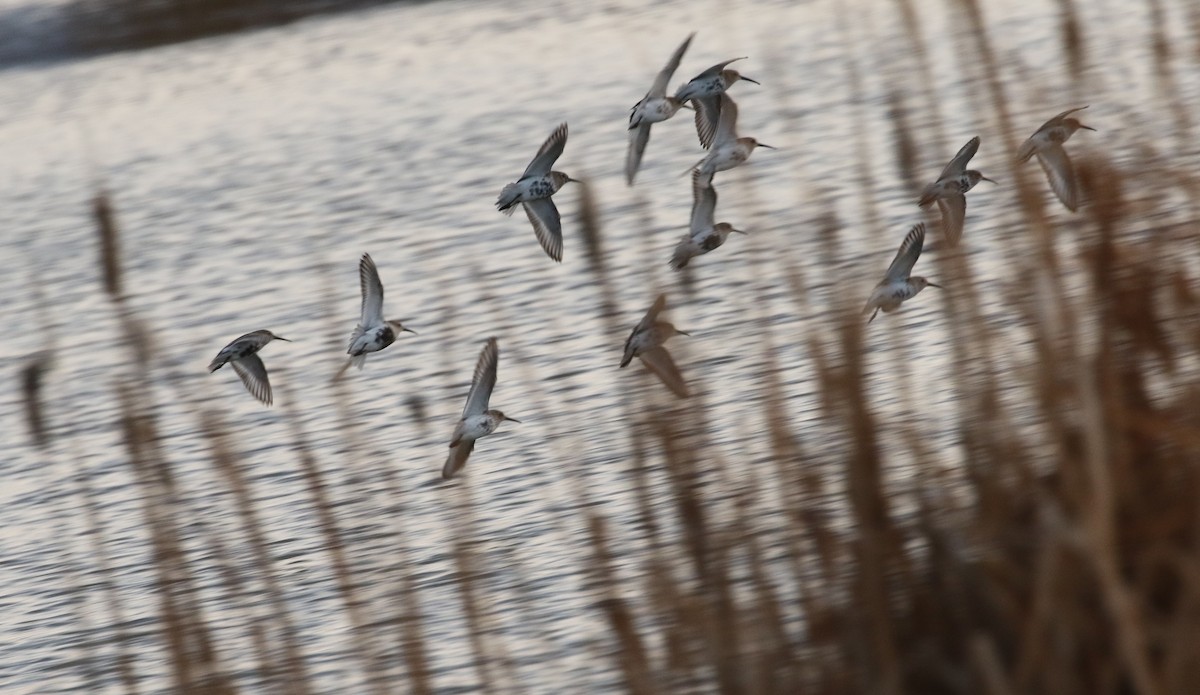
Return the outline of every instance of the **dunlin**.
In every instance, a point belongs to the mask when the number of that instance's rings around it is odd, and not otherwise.
[[[499,353],[497,339],[491,336],[482,350],[475,369],[472,383],[462,415],[455,429],[449,446],[450,452],[442,471],[443,479],[450,479],[464,466],[474,447],[476,440],[494,432],[503,421],[521,422],[497,410],[488,410],[488,403],[496,382]]]
[[[693,195],[694,199],[688,234],[684,235],[675,248],[670,264],[676,271],[685,267],[693,257],[705,254],[721,246],[731,232],[746,234],[727,223],[714,223],[717,194],[712,184],[712,175],[705,176],[694,170],[692,179]]]
[[[644,317],[634,328],[625,344],[623,358],[620,364],[622,368],[628,365],[634,357],[640,358],[645,366],[656,375],[673,393],[682,398],[687,398],[689,394],[688,389],[679,370],[667,350],[663,347],[664,343],[676,334],[690,335],[666,321],[658,321],[658,316],[666,306],[666,295],[660,294]]]
[[[943,232],[950,247],[958,245],[962,234],[966,208],[965,193],[970,190],[981,180],[996,183],[978,171],[966,169],[968,163],[978,150],[981,139],[977,136],[966,143],[946,166],[937,180],[926,187],[918,203],[922,207],[927,207],[936,202],[941,212]]]
[[[886,314],[894,311],[906,300],[914,296],[927,286],[942,287],[919,276],[909,276],[922,251],[925,235],[925,223],[919,223],[912,228],[903,241],[895,258],[889,267],[883,279],[875,288],[862,313],[872,312],[868,322],[872,321],[881,308]]]
[[[220,350],[208,367],[210,374],[229,362],[248,391],[257,399],[267,405],[271,405],[273,401],[272,391],[265,366],[257,353],[267,344],[273,340],[291,341],[274,334],[268,330],[256,330],[239,337]]]
[[[744,163],[756,147],[774,148],[751,137],[738,138],[736,127],[738,109],[736,103],[725,93],[721,93],[718,98],[721,103],[719,122],[708,155],[690,169],[697,169],[707,177],[717,172],[731,169]]]
[[[706,149],[711,146],[715,130],[718,126],[723,103],[718,97],[740,79],[756,84],[760,84],[755,80],[740,74],[737,70],[725,68],[731,63],[746,58],[742,57],[728,60],[713,66],[701,73],[677,90],[675,99],[683,103],[694,100],[695,112],[695,122],[700,143]]]
[[[554,261],[562,262],[562,235],[560,214],[550,197],[566,183],[574,180],[565,173],[550,170],[564,150],[568,135],[568,126],[564,121],[545,141],[518,181],[508,184],[502,189],[497,202],[497,208],[510,216],[515,205],[522,204],[538,239],[544,250]]]
[[[666,65],[658,74],[649,91],[631,110],[629,125],[630,135],[629,146],[627,151],[625,172],[628,185],[632,185],[640,166],[642,157],[650,136],[650,126],[654,123],[665,121],[675,115],[685,103],[675,97],[666,96],[666,89],[693,37],[693,33],[677,48]]]
[[[347,353],[351,356],[335,377],[340,377],[351,364],[359,369],[363,367],[368,353],[380,351],[393,343],[401,332],[417,333],[402,325],[399,320],[384,320],[383,315],[384,290],[375,264],[369,254],[364,253],[359,264],[360,283],[362,296],[360,320],[350,337]]]
[[[1072,212],[1078,208],[1078,191],[1076,177],[1072,164],[1062,145],[1079,129],[1096,130],[1081,123],[1076,119],[1067,117],[1073,113],[1089,107],[1083,106],[1062,112],[1042,125],[1018,150],[1018,161],[1025,162],[1036,154],[1048,178],[1050,185],[1061,202]]]

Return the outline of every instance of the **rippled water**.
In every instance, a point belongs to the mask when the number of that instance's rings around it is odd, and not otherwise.
[[[155,332],[156,380],[166,449],[196,531],[188,560],[206,588],[220,581],[203,538],[236,525],[194,416],[199,407],[216,407],[231,422],[318,685],[325,692],[356,692],[362,675],[349,655],[348,627],[280,410],[259,408],[227,369],[210,376],[204,366],[222,345],[243,332],[266,327],[294,340],[264,350],[279,402],[290,397],[343,506],[340,519],[366,579],[389,585],[388,530],[398,524],[419,572],[437,687],[448,692],[474,687],[449,542],[465,526],[452,488],[435,483],[478,351],[489,334],[499,336],[503,355],[493,405],[524,421],[481,443],[468,467],[494,619],[528,692],[593,692],[617,687],[606,662],[607,629],[587,591],[575,483],[584,482],[621,537],[632,536],[627,427],[617,403],[628,388],[662,391],[636,370],[617,371],[624,334],[608,334],[578,232],[577,189],[559,193],[566,239],[562,266],[544,257],[524,217],[497,215],[492,202],[560,121],[570,122],[570,141],[557,167],[594,184],[624,327],[636,323],[656,291],[679,281],[665,265],[692,203],[684,168],[701,156],[687,115],[655,127],[636,188],[622,183],[626,113],[688,30],[699,32],[674,82],[737,54],[762,86],[739,84],[740,129],[780,148],[719,179],[719,217],[751,232],[694,263],[695,300],[676,302],[672,320],[694,334],[672,345],[685,372],[720,414],[710,434],[721,455],[749,466],[765,457],[758,388],[763,320],[771,323],[794,426],[802,436],[820,434],[806,336],[828,330],[842,293],[861,303],[918,211],[894,166],[886,95],[908,43],[886,3],[859,3],[846,42],[833,4],[816,2],[586,3],[516,1],[396,6],[156,49],[0,72],[0,207],[4,212],[0,284],[7,329],[0,341],[0,366],[10,375],[51,339],[60,350],[47,382],[48,417],[69,443],[44,454],[28,447],[15,387],[2,392],[3,485],[0,489],[1,679],[5,692],[78,692],[82,640],[105,639],[108,614],[96,592],[72,593],[97,581],[68,475],[81,468],[93,474],[130,628],[146,656],[136,665],[146,691],[167,691],[167,666],[154,631],[153,571],[141,502],[120,443],[112,388],[128,367],[111,303],[101,290],[89,200],[93,178],[102,178],[118,209],[129,298]],[[1032,129],[1063,107],[1089,101],[1099,134],[1083,147],[1112,143],[1119,159],[1134,156],[1140,145],[1119,139],[1122,127],[1150,131],[1167,116],[1144,107],[1152,93],[1142,40],[1112,27],[1144,21],[1138,7],[1087,8],[1090,37],[1121,60],[1104,73],[1102,94],[1077,94],[1067,86],[1053,9],[1031,1],[986,8],[998,53],[1013,75],[1034,75],[1014,113]],[[953,463],[952,404],[937,380],[949,361],[941,299],[931,290],[876,325],[871,344],[883,415],[900,411],[884,351],[898,330],[921,337],[915,372],[924,428]],[[328,385],[358,312],[357,257],[371,252],[387,289],[387,312],[415,329],[349,379],[359,452],[350,458]],[[969,76],[939,71],[940,108],[951,142],[933,144],[920,128],[921,166],[932,178],[970,134],[984,134],[978,168],[998,167],[1003,155],[988,147],[992,123]],[[1005,289],[1005,240],[1015,234],[1010,191],[979,189],[971,195],[967,234],[982,290]],[[855,103],[846,68],[852,54],[863,76],[862,116],[883,229],[865,228],[855,161]],[[244,661],[248,611],[212,597],[203,607],[230,666]],[[832,210],[843,225],[838,263],[822,266],[816,219]],[[926,36],[954,35],[940,3],[929,3]],[[803,310],[786,283],[788,262],[804,272]],[[954,65],[954,41],[933,41],[934,65]],[[423,398],[432,426],[415,425],[407,401]],[[399,473],[401,498],[387,492],[384,469]],[[1000,303],[989,317],[1006,327],[1014,315]],[[104,679],[118,691],[109,663]]]

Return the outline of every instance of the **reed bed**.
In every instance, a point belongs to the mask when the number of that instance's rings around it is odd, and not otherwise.
[[[597,669],[612,672],[620,690],[635,693],[1020,693],[1161,695],[1194,691],[1200,676],[1200,259],[1196,209],[1172,205],[1160,186],[1176,187],[1194,202],[1198,179],[1189,171],[1119,162],[1094,154],[1076,161],[1089,204],[1063,226],[1063,212],[1047,208],[1039,170],[1014,164],[1001,174],[1012,187],[1012,298],[1030,351],[1008,351],[990,322],[967,255],[940,248],[936,272],[952,288],[944,300],[952,360],[943,385],[955,393],[954,437],[961,465],[943,467],[919,420],[884,423],[857,304],[841,307],[835,327],[802,339],[817,397],[820,441],[803,435],[788,407],[779,347],[764,308],[743,297],[759,328],[758,421],[745,424],[770,444],[766,465],[747,468],[711,442],[712,403],[698,372],[694,398],[671,402],[651,389],[626,393],[620,403],[629,441],[627,497],[642,530],[635,577],[617,557],[611,521],[579,475],[563,482],[577,501],[562,520],[586,541],[584,589],[605,632],[590,644]],[[168,450],[156,426],[153,374],[133,369],[114,386],[126,459],[142,492],[144,522],[153,546],[156,637],[168,659],[172,692],[316,692],[296,614],[304,610],[285,583],[233,438],[217,412],[197,412],[197,425],[225,491],[233,528],[205,526],[227,604],[244,606],[253,654],[238,654],[234,671],[197,599],[196,566]],[[369,693],[439,692],[422,581],[407,552],[402,486],[385,472],[384,498],[329,475],[302,425],[283,370],[277,380],[288,437],[348,624],[348,653]],[[480,693],[546,690],[510,645],[493,593],[469,480],[445,490],[458,527],[451,558]],[[917,151],[945,139],[918,7],[896,0],[911,41],[907,81],[897,81],[881,107],[890,111],[900,176],[913,191],[920,183]],[[140,649],[121,629],[127,607],[115,590],[102,511],[83,471],[76,475],[89,547],[82,557],[105,581],[85,589],[107,597],[115,652],[96,650],[87,661],[89,683],[104,658],[119,692],[139,693]],[[1004,151],[1014,152],[1022,135],[977,1],[957,0],[946,8],[970,27],[961,49]],[[118,310],[132,363],[148,362],[147,331],[124,299],[118,225],[111,197],[99,192],[94,203],[104,286]],[[600,204],[591,185],[582,185],[580,218],[597,314],[621,333]],[[1150,0],[1159,87],[1184,142],[1197,110],[1178,95],[1174,64],[1191,59],[1165,40],[1161,2]],[[38,389],[51,355],[40,355],[23,371],[22,386],[32,441],[46,450],[70,450],[69,431],[52,445],[56,404]],[[382,547],[388,589],[372,594],[373,574],[340,517],[349,506],[392,516]],[[1065,69],[1085,82],[1092,50],[1071,0],[1060,0]],[[335,387],[334,400],[346,437],[341,453],[365,476],[373,475],[370,452],[356,450],[351,402]],[[871,56],[842,19],[849,86],[861,96]],[[808,281],[785,249],[781,258],[797,312],[809,312]],[[843,229],[833,212],[822,212],[817,227],[829,259],[841,255]],[[912,347],[892,334],[888,366],[910,385]],[[422,433],[430,427],[421,397],[408,406]],[[878,220],[877,202],[865,185],[860,214]],[[536,616],[535,601],[517,594],[516,611]],[[253,563],[231,562],[230,547],[248,548]],[[857,152],[862,179],[873,177],[866,150]],[[901,390],[904,411],[920,411],[909,389]],[[905,462],[912,476],[898,483],[896,462]],[[492,296],[484,272],[477,292]],[[526,383],[540,375],[513,367]]]

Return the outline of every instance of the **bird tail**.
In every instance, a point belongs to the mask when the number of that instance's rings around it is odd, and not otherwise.
[[[520,197],[519,188],[514,184],[508,184],[502,190],[496,204],[498,210],[509,216],[513,214]]]
[[[682,244],[676,247],[669,264],[672,269],[678,271],[687,266],[691,256],[685,246]]]
[[[361,355],[353,356],[346,360],[346,361],[335,374],[332,379],[333,382],[340,381],[344,376],[346,372],[352,365],[361,370],[365,362],[366,354]]]
[[[703,164],[707,160],[707,156],[706,156],[690,167],[681,174],[681,176],[685,176],[691,173]],[[711,183],[711,176],[710,178],[710,185]]]

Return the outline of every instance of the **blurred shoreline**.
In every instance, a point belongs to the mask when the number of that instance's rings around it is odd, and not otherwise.
[[[278,26],[316,15],[348,12],[375,6],[404,2],[412,4],[413,0],[63,0],[58,2],[10,4],[0,4],[0,70],[26,65],[76,59],[119,51],[136,50],[231,33]]]

